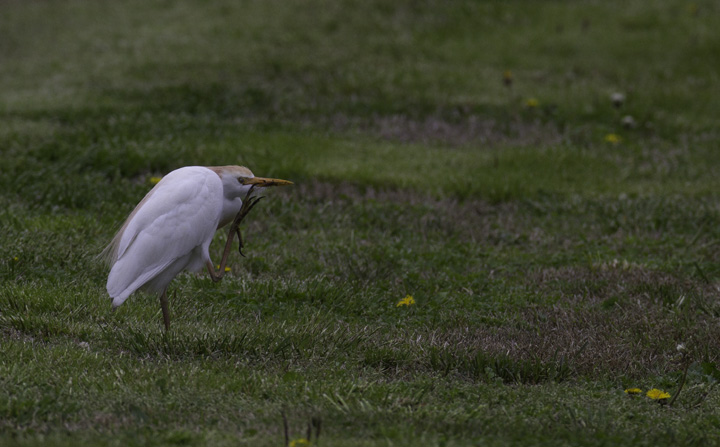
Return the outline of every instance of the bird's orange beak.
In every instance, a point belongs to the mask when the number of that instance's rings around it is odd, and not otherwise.
[[[257,177],[249,178],[243,180],[243,185],[255,185],[258,187],[281,186],[287,185],[291,185],[294,183],[286,180],[278,179]]]

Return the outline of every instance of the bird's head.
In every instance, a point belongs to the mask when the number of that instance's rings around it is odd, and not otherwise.
[[[294,183],[286,180],[270,178],[256,177],[247,167],[231,165],[229,166],[209,167],[222,179],[224,192],[225,196],[229,198],[236,197],[244,197],[251,188],[262,188],[264,187],[290,185]]]

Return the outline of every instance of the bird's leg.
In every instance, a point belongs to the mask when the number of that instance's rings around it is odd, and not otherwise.
[[[250,196],[254,188],[254,186],[248,190],[242,202],[242,206],[229,228],[228,235],[223,254],[217,272],[216,272],[212,263],[213,262],[207,261],[207,269],[213,281],[217,282],[221,280],[225,274],[225,268],[228,257],[230,253],[233,239],[235,234],[237,234],[239,241],[239,246],[240,254],[244,256],[242,253],[243,243],[239,226],[241,222],[262,197],[255,198]]]
[[[209,273],[213,282],[217,282],[221,280],[225,274],[225,268],[228,256],[231,250],[232,241],[234,234],[233,227],[231,227],[228,233],[228,238],[226,243],[221,261],[218,267],[218,271],[216,272],[213,265],[211,261],[208,260],[206,264]]]
[[[170,324],[170,317],[168,303],[167,295],[166,293],[167,289],[164,289],[160,297],[160,302],[163,315],[164,326],[166,331],[169,330]]]

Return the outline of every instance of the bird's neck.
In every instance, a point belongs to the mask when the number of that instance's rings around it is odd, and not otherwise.
[[[239,211],[242,206],[242,200],[239,196],[231,199],[224,198],[223,205],[217,229],[219,229],[223,227],[233,221],[234,218]]]

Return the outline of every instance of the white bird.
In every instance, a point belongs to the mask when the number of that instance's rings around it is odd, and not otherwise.
[[[293,184],[285,180],[255,177],[249,169],[241,166],[229,166],[211,167],[191,166],[181,168],[171,172],[161,179],[136,206],[103,253],[111,268],[107,283],[107,291],[112,299],[113,309],[121,305],[132,293],[141,288],[159,293],[165,328],[169,328],[169,314],[167,302],[167,287],[174,277],[184,270],[199,271],[206,266],[213,281],[219,281],[223,275],[234,232],[240,236],[238,226],[241,220],[259,199],[249,196],[254,188]],[[219,271],[215,272],[209,253],[209,247],[216,231],[232,221]]]

